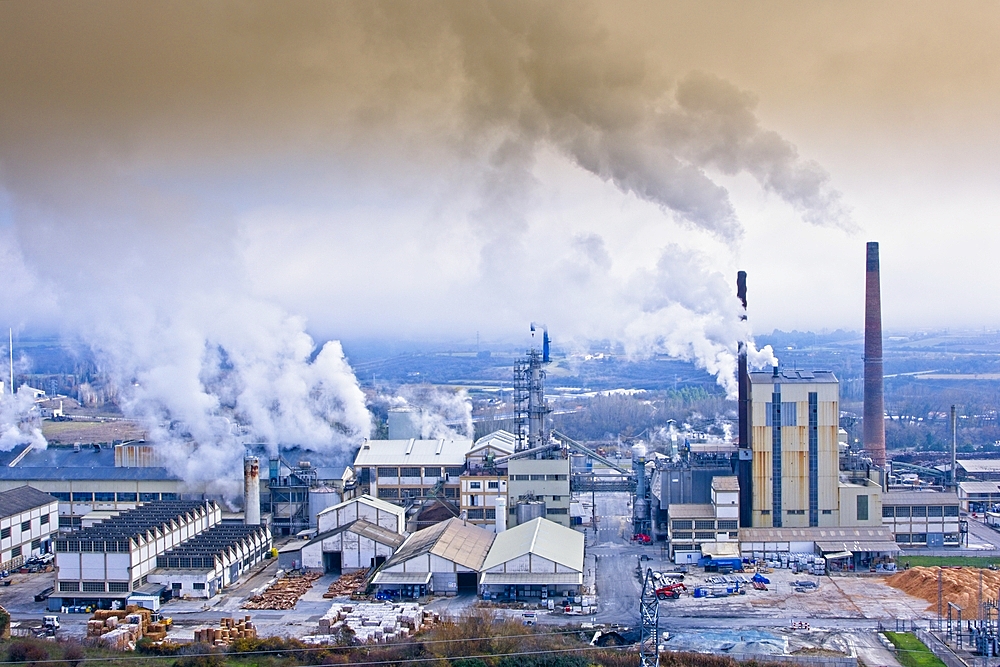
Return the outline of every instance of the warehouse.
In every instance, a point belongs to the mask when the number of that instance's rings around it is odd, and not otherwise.
[[[413,534],[383,566],[375,576],[373,582],[378,591],[408,598],[413,598],[430,593],[441,595],[454,595],[460,592],[476,592],[478,574],[494,541],[494,534],[479,527],[454,518]]]
[[[207,530],[184,542],[156,558],[156,569],[149,573],[147,582],[160,584],[170,589],[171,597],[196,598],[211,598],[227,586],[237,581],[243,572],[261,562],[271,549],[271,533],[266,525],[216,524]]]
[[[221,522],[221,508],[213,501],[162,501],[139,506],[93,526],[55,539],[56,597],[50,598],[50,608],[80,604],[98,604],[106,607],[114,600],[123,601],[132,592],[147,584],[149,574],[156,569],[158,557]]]
[[[484,596],[492,599],[519,600],[581,595],[583,582],[584,554],[584,534],[543,518],[537,518],[497,534],[482,567],[480,589]]]
[[[58,502],[53,496],[26,485],[0,493],[0,570],[9,570],[17,568],[30,556],[36,556],[49,551],[49,543],[52,533],[58,529]]]
[[[406,521],[405,510],[399,506],[373,497],[369,495],[363,495],[356,498],[348,500],[328,508],[317,515],[317,525],[319,533],[327,532],[360,519],[395,533],[404,534]]]
[[[890,529],[883,527],[808,527],[804,528],[740,528],[739,533],[741,554],[743,558],[775,560],[781,559],[783,555],[820,555],[828,557],[848,558],[848,570],[867,570],[881,564],[890,563],[901,550],[896,544]]]
[[[970,484],[997,484],[988,482],[966,482],[961,484],[958,493],[954,491],[891,491],[883,495],[882,508],[883,525],[895,534],[895,541],[906,548],[923,548],[960,547],[960,499],[963,493],[961,487]]]
[[[365,519],[357,519],[321,533],[307,542],[294,542],[283,547],[279,552],[279,567],[286,569],[322,569],[324,573],[337,574],[376,567],[388,559],[403,542],[405,538],[402,534],[375,524]]]

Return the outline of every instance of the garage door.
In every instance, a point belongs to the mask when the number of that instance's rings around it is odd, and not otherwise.
[[[459,593],[468,592],[475,593],[477,588],[477,573],[457,573],[457,583]]]

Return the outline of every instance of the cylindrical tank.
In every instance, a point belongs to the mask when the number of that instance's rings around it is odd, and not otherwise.
[[[260,492],[259,459],[254,456],[247,456],[244,460],[244,510],[245,518],[244,523],[247,525],[260,525]]]
[[[495,532],[498,534],[506,530],[507,520],[507,499],[503,496],[499,496],[496,498],[495,519]]]
[[[638,442],[632,446],[632,455],[633,461],[644,461],[647,454],[647,448],[642,442]]]
[[[342,498],[341,494],[335,489],[324,486],[309,490],[309,505],[310,527],[317,527],[317,516],[324,510],[341,502]]]
[[[546,515],[546,504],[541,501],[524,501],[517,504],[516,511],[517,523],[520,525],[537,518],[544,518]]]

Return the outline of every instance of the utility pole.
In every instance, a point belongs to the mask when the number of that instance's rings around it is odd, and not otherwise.
[[[652,576],[652,569],[648,568],[645,574],[640,600],[640,614],[641,630],[639,646],[641,667],[658,667],[658,652],[659,632],[658,615],[659,603],[656,597],[655,590],[656,586]]]

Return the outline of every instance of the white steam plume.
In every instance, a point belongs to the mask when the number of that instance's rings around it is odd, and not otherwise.
[[[16,394],[12,394],[8,388],[0,396],[0,451],[9,451],[17,447],[30,444],[36,449],[43,449],[47,448],[47,442],[41,432],[39,415],[35,407],[33,395],[22,385]]]
[[[452,389],[423,384],[418,385],[404,385],[399,388],[398,395],[382,398],[393,407],[407,406],[414,409],[410,416],[417,421],[421,439],[452,439],[457,437],[474,438],[474,427],[472,419],[472,403],[465,389]]]

